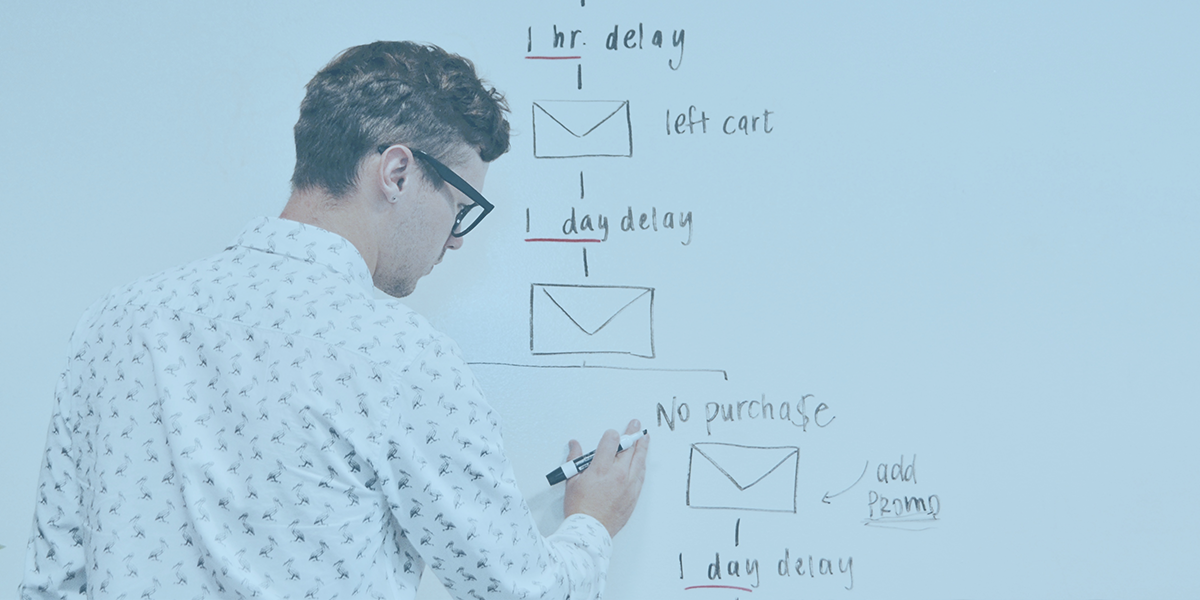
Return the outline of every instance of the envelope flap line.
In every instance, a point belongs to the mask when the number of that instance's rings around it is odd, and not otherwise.
[[[542,290],[546,296],[553,303],[583,332],[589,336],[594,335],[610,323],[622,312],[650,292],[648,289],[639,294],[624,304],[618,309],[610,314],[604,321],[597,326],[589,328],[581,324],[574,313],[580,312],[578,311],[569,310],[543,286]],[[592,320],[593,324],[598,318]]]
[[[581,116],[575,115],[575,119],[569,119],[562,115],[556,116],[539,104],[535,104],[546,116],[555,122],[572,135],[578,138],[584,137],[602,125],[627,106],[627,102],[619,102],[616,109],[609,113],[586,129],[582,134],[575,131],[587,127],[591,120],[584,121]],[[578,121],[574,127],[568,125],[563,121]]]
[[[753,486],[761,481],[780,468],[783,464],[796,455],[797,451],[794,448],[780,459],[768,470],[749,483],[743,484],[723,466],[715,459],[697,445],[693,445],[693,449],[708,459],[710,463],[729,479],[741,492]],[[743,480],[749,477],[742,477]]]

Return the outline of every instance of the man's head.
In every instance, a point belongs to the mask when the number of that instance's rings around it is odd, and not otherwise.
[[[462,191],[464,185],[480,189],[489,163],[509,148],[509,125],[503,115],[508,109],[502,95],[479,80],[470,61],[436,47],[406,42],[378,42],[345,50],[308,83],[295,131],[297,163],[292,179],[293,194],[283,217],[319,225],[352,241],[369,264],[376,287],[397,298],[412,293],[418,279],[428,273],[448,249],[461,247],[461,238],[452,235],[455,217],[475,202]],[[449,185],[438,170],[455,172],[461,178]]]
[[[294,132],[297,159],[292,179],[293,190],[318,188],[336,199],[344,196],[355,186],[360,162],[373,154],[379,145],[401,143],[420,150],[449,165],[461,162],[463,145],[476,151],[483,162],[491,162],[509,149],[509,125],[503,114],[509,109],[502,95],[479,80],[470,61],[434,46],[405,42],[377,42],[347,49],[320,71],[306,86],[307,91]],[[440,180],[435,176],[430,179],[440,188]]]

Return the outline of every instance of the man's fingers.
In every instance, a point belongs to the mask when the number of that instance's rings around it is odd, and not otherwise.
[[[618,455],[618,449],[620,445],[620,435],[614,430],[609,429],[603,434],[588,469],[598,469],[596,473],[604,473],[614,464],[619,464],[623,469],[628,470],[633,456],[625,456],[645,451],[645,444],[635,444],[635,448],[628,448]],[[573,460],[577,457],[582,455],[582,450],[574,439],[569,444],[569,451],[568,460]],[[624,435],[630,435],[642,430],[640,420],[634,419],[628,423]]]
[[[633,434],[641,430],[641,423],[636,419],[632,419],[628,425],[625,431],[625,435]]]
[[[646,462],[650,440],[648,435],[636,441],[635,447],[631,451],[631,471],[633,476],[640,480],[644,480],[646,468]]]
[[[639,451],[636,442],[633,448],[625,448],[623,452],[617,456],[616,462],[624,468],[628,469],[635,453]],[[642,430],[639,419],[632,419],[627,426],[625,431],[625,435],[631,435]]]
[[[649,438],[649,433],[638,440],[634,445],[618,455],[616,463],[626,469],[630,469],[635,466],[640,461],[644,470],[645,454],[648,450]],[[635,432],[640,430],[640,424],[635,420],[630,423]]]
[[[598,472],[602,473],[607,471],[616,458],[617,448],[619,445],[619,436],[615,430],[610,429],[604,432],[601,438],[589,469],[601,468]]]

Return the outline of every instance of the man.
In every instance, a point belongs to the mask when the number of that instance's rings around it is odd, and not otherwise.
[[[168,598],[331,597],[411,598],[426,563],[457,598],[595,598],[601,594],[612,540],[633,510],[643,481],[647,439],[618,456],[616,431],[605,432],[591,467],[567,483],[564,524],[549,538],[539,534],[506,460],[497,421],[454,343],[401,303],[373,299],[372,284],[392,296],[406,296],[492,207],[479,193],[489,163],[508,149],[507,106],[495,89],[485,89],[469,61],[431,46],[379,42],[344,51],[309,83],[295,132],[297,155],[292,194],[280,218],[256,220],[224,253],[121,287],[87,311],[72,337],[69,362],[57,388],[21,597]],[[580,445],[570,441],[570,458],[581,455]]]

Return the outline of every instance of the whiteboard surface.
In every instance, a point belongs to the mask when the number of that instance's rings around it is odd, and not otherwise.
[[[887,3],[821,5],[751,1],[716,8],[690,3],[554,0],[511,6],[483,2],[219,3],[170,8],[156,3],[9,3],[0,9],[0,195],[4,200],[3,368],[8,412],[0,534],[0,589],[17,586],[30,527],[38,461],[67,337],[84,308],[115,285],[222,249],[253,216],[278,214],[287,196],[293,156],[291,130],[306,81],[341,49],[379,39],[426,40],[467,56],[510,99],[513,149],[491,168],[484,193],[498,208],[407,301],[461,345],[504,423],[509,458],[544,533],[561,521],[561,486],[548,488],[543,475],[563,460],[571,437],[591,446],[604,430],[638,417],[652,434],[647,480],[638,511],[616,541],[606,597],[717,600],[740,598],[1185,598],[1199,595],[1200,519],[1192,509],[1199,371],[1200,151],[1197,9],[1187,4]]]

